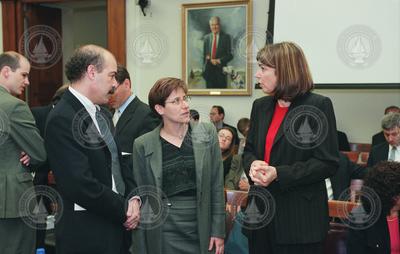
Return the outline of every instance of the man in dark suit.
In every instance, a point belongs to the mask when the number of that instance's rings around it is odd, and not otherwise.
[[[382,130],[381,132],[374,134],[372,138],[372,147],[379,144],[387,142],[384,135]],[[394,112],[400,113],[400,108],[396,106],[393,105],[386,108],[384,113],[385,115],[389,113],[396,113]]]
[[[33,253],[35,248],[35,241],[36,231],[31,227],[35,221],[30,221],[32,225],[25,223],[27,218],[32,218],[32,211],[26,211],[20,204],[24,197],[35,196],[33,192],[33,188],[32,176],[27,167],[30,165],[34,167],[47,159],[42,138],[40,136],[33,117],[26,103],[15,97],[21,95],[29,82],[28,78],[30,70],[30,65],[27,59],[18,53],[10,51],[0,54],[0,252],[4,254],[27,253]]]
[[[229,35],[221,31],[220,17],[215,16],[210,18],[209,23],[211,32],[205,36],[203,50],[203,62],[204,60],[203,77],[206,82],[206,88],[227,88],[227,84],[226,75],[223,71],[223,67],[225,67],[228,62],[232,60],[233,56],[231,52],[231,39]]]
[[[376,165],[378,162],[388,160],[396,161],[400,162],[400,113],[389,113],[382,118],[381,125],[386,142],[377,145],[372,147],[368,160],[367,165],[370,167]]]
[[[118,66],[117,69],[116,80],[118,85],[114,93],[109,100],[110,107],[114,109],[113,122],[116,128],[115,136],[114,137],[116,142],[120,147],[123,155],[129,155],[132,153],[133,143],[136,138],[154,129],[160,123],[160,119],[154,115],[148,105],[144,103],[136,96],[132,94],[130,76],[126,68],[122,66]]]
[[[61,98],[62,94],[65,92],[69,85],[64,85],[57,89],[54,95],[50,104],[45,106],[32,107],[31,111],[35,119],[36,125],[39,130],[41,138],[44,138],[46,126],[46,121],[49,113],[54,107]],[[34,177],[33,182],[35,186],[48,185],[48,174],[50,170],[49,164],[47,160],[46,162],[36,169]],[[36,248],[45,248],[45,237],[46,229],[41,228],[47,228],[43,225],[37,229],[36,244]],[[41,199],[45,201],[46,208],[50,211],[50,205],[47,199]]]
[[[358,165],[349,160],[347,156],[342,153],[339,153],[339,166],[337,171],[334,176],[330,177],[331,186],[331,190],[327,189],[329,199],[339,200],[340,195],[348,188],[350,187],[352,179],[362,179],[366,173],[366,168],[360,165]],[[332,193],[332,196],[329,195]]]
[[[136,228],[139,218],[139,200],[134,198],[125,203],[125,198],[135,186],[133,179],[132,172],[120,166],[120,153],[111,134],[112,130],[111,117],[106,110],[102,110],[98,105],[107,104],[110,95],[117,86],[115,78],[117,67],[116,59],[110,52],[103,48],[93,45],[86,45],[77,49],[67,63],[65,67],[67,79],[72,83],[54,109],[50,112],[47,122],[45,140],[50,166],[54,173],[57,184],[57,188],[62,198],[64,208],[56,227],[56,250],[57,254],[72,253],[99,253],[106,254],[123,253],[123,239],[124,231]],[[126,212],[125,205],[128,207]]]
[[[223,107],[218,105],[213,105],[210,111],[209,117],[210,115],[210,120],[218,130],[222,128],[223,127],[228,127],[233,130],[234,133],[235,145],[239,145],[239,139],[238,135],[237,130],[235,127],[228,124],[224,123],[224,118],[225,114],[224,109]]]

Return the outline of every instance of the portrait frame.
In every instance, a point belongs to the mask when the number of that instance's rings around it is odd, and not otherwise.
[[[188,95],[221,95],[234,96],[238,95],[247,96],[251,95],[252,89],[252,65],[251,61],[255,58],[252,45],[252,0],[239,0],[235,1],[215,2],[187,4],[182,4],[182,77],[188,85]],[[216,41],[210,27],[210,22],[218,23],[214,17],[219,17],[220,30],[217,34]]]

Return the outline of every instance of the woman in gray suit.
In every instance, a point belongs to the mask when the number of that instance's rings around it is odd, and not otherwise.
[[[213,253],[222,254],[224,250],[225,222],[223,183],[223,169],[220,151],[215,127],[204,123],[190,124],[189,101],[186,84],[182,80],[175,78],[162,78],[155,83],[149,94],[149,106],[162,119],[162,123],[154,130],[136,139],[133,148],[133,173],[138,186],[144,186],[154,188],[158,201],[151,203],[150,199],[143,196],[144,192],[139,191],[137,194],[141,196],[143,203],[141,210],[142,217],[141,226],[134,232],[133,245],[133,253],[165,254],[170,253]],[[152,215],[164,211],[165,216],[154,216],[150,218],[163,218],[163,220],[150,227],[146,227],[144,217],[148,211],[152,211]],[[160,203],[162,207],[155,207]]]

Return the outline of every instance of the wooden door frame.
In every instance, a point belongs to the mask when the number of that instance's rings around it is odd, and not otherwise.
[[[2,5],[3,51],[18,51],[18,44],[24,30],[24,25],[23,21],[24,17],[23,6],[24,3],[56,3],[78,1],[76,0],[0,0]],[[114,54],[118,62],[123,65],[126,65],[126,0],[106,0],[107,6],[107,42],[108,50]],[[80,1],[91,1],[89,0],[77,0]]]

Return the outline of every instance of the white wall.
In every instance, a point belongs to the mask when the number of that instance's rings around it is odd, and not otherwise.
[[[62,27],[63,49],[63,67],[72,54],[75,48],[87,44],[95,44],[100,46],[107,47],[107,32],[106,7],[82,8],[74,7],[71,3],[69,7],[60,7],[62,11]],[[64,84],[68,81],[64,75]]]
[[[166,1],[152,1],[146,17],[142,15],[139,7],[135,5],[135,1],[127,1],[127,67],[131,74],[134,83],[133,88],[135,92],[143,101],[147,102],[147,94],[154,83],[158,78],[169,76],[181,77],[181,4],[202,2],[206,1],[187,0],[183,1],[174,0]],[[316,92],[332,98],[335,110],[338,129],[346,132],[350,141],[370,143],[372,135],[378,131],[384,108],[388,105],[400,105],[400,90],[316,90]],[[222,96],[218,97],[204,96],[193,96],[191,107],[196,109],[200,112],[202,121],[208,121],[208,114],[210,107],[214,104],[222,105],[226,112],[226,122],[235,125],[239,118],[250,115],[252,101],[264,95],[259,91],[253,91],[252,96]],[[140,31],[141,27],[151,28],[156,33],[160,33],[160,37],[165,44],[165,49],[163,57],[155,66],[142,66],[135,56],[133,46],[137,38],[141,35]],[[266,30],[268,5],[267,0],[253,0],[253,24],[261,34]],[[345,8],[357,8],[348,5]]]

